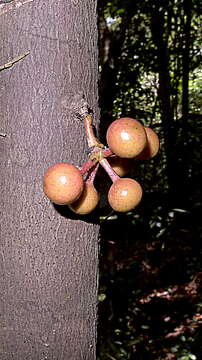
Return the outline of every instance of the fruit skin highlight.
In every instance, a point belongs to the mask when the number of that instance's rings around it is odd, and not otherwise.
[[[112,152],[118,156],[122,158],[134,158],[142,152],[147,143],[147,139],[145,130],[143,125],[138,121],[134,119],[126,117],[127,118],[121,118],[116,120],[112,122],[107,131],[107,135],[106,136],[108,145]]]
[[[68,163],[57,163],[52,166],[45,172],[43,180],[43,188],[44,192],[49,199],[56,204],[61,205],[66,205],[71,203],[77,200],[80,196],[83,190],[84,182],[81,174],[78,168]]]
[[[86,182],[84,185],[84,188],[82,193],[78,200],[70,205],[69,206],[70,209],[77,214],[84,215],[88,214],[93,211],[96,207],[98,203],[99,199],[99,195],[93,184],[91,183]]]
[[[145,147],[141,153],[137,156],[138,159],[143,160],[148,160],[154,157],[158,153],[160,145],[159,138],[157,134],[150,128],[149,127],[145,127],[145,129],[147,137],[147,143]]]
[[[77,214],[83,215],[88,214],[95,209],[99,200],[99,195],[94,186],[94,180],[100,165],[103,167],[113,182],[108,193],[108,201],[114,211],[121,212],[126,212],[131,210],[137,206],[141,200],[143,191],[141,185],[136,181],[130,178],[120,178],[128,173],[133,165],[132,158],[146,160],[154,157],[157,153],[159,149],[159,141],[158,136],[151,128],[143,126],[139,121],[129,117],[120,118],[112,122],[108,129],[106,135],[109,148],[107,148],[95,137],[92,124],[93,118],[89,111],[86,101],[83,101],[79,114],[83,118],[86,133],[87,141],[90,152],[88,159],[79,169],[75,166],[64,162],[58,163],[49,168],[44,175],[43,184],[44,192],[49,199],[56,204],[61,205],[68,205],[71,210]]]
[[[115,211],[120,212],[126,212],[131,210],[137,206],[141,200],[143,191],[141,185],[136,181],[132,179],[128,178],[118,178],[112,185],[109,190],[108,195],[108,200],[110,205]]]

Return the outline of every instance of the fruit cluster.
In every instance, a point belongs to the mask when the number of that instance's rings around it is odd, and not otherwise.
[[[43,181],[44,193],[53,203],[61,205],[68,205],[71,210],[76,213],[82,215],[92,212],[96,207],[99,201],[99,195],[94,185],[94,181],[99,165],[103,167],[113,181],[108,193],[108,201],[113,210],[120,212],[126,212],[131,210],[137,206],[141,200],[142,196],[142,186],[135,180],[127,177],[123,178],[129,171],[131,164],[130,159],[134,159],[147,160],[153,158],[157,153],[159,149],[159,140],[157,135],[151,128],[143,126],[139,121],[128,117],[118,119],[112,122],[107,131],[106,139],[107,139],[108,148],[101,144],[94,134],[92,124],[93,119],[91,114],[85,112],[81,114],[84,123],[90,154],[88,159],[80,168],[68,163],[58,163],[49,168],[45,173]]]

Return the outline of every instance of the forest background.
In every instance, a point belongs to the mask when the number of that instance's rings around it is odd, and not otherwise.
[[[107,207],[101,218],[100,264],[98,350],[97,360],[139,359],[139,360],[202,359],[202,338],[201,334],[202,316],[202,256],[201,237],[202,201],[201,195],[202,153],[202,59],[202,9],[200,0],[171,0],[167,1],[131,0],[99,0],[99,47],[101,127],[100,132],[103,137],[110,122],[119,117],[130,116],[153,128],[159,135],[161,146],[160,153],[150,162],[134,161],[133,174],[144,188],[144,197],[141,205],[132,212],[122,215],[111,213]]]

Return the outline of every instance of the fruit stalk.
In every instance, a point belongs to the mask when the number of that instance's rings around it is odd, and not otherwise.
[[[92,124],[93,124],[93,118],[91,114],[85,113],[87,114],[83,114],[82,116],[84,120],[84,124],[86,135],[88,146],[90,148],[96,147],[103,148],[104,146],[95,136]]]
[[[83,175],[89,171],[92,167],[96,165],[97,161],[96,159],[92,159],[94,160],[89,160],[84,163],[80,168],[79,166],[79,169],[81,173],[81,175]]]
[[[109,163],[106,158],[102,158],[104,159],[100,160],[100,164],[105,170],[111,179],[113,183],[119,179],[120,179],[120,178],[115,171],[114,171]]]
[[[99,166],[99,162],[91,172],[88,177],[86,181],[87,182],[91,184],[93,184],[95,179],[95,177],[97,173]]]
[[[95,166],[98,161],[98,159],[94,158],[95,159],[90,159],[85,162],[80,168],[79,166],[79,169],[82,175],[83,175],[88,172],[91,168]],[[98,150],[102,152],[103,157],[109,157],[113,156],[113,154],[110,149],[106,148],[108,149]]]

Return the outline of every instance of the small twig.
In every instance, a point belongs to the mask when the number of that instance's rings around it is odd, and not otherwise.
[[[16,10],[20,7],[25,4],[34,1],[32,0],[0,0],[0,15],[2,15],[10,11],[12,11]]]
[[[0,65],[0,71],[2,71],[3,70],[11,67],[16,63],[25,57],[31,52],[28,51],[20,55],[15,57],[8,62],[2,65]]]

